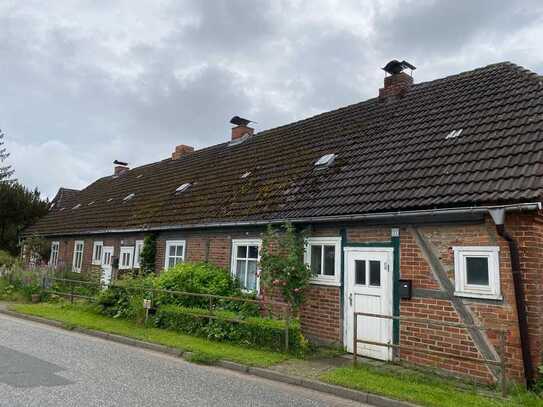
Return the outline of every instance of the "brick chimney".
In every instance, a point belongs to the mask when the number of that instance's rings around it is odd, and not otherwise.
[[[251,136],[254,134],[254,129],[248,126],[251,121],[247,119],[242,118],[238,116],[235,116],[231,119],[230,123],[237,125],[232,128],[231,139],[233,141],[241,138],[246,135]]]
[[[413,77],[402,71],[407,68],[413,70],[417,68],[405,61],[400,62],[396,60],[392,60],[382,69],[390,75],[384,78],[384,87],[379,90],[379,99],[383,101],[392,100],[402,97],[408,92],[413,83]]]
[[[118,165],[114,167],[114,176],[119,176],[123,174],[128,171],[129,171],[129,167],[121,165]]]
[[[128,163],[117,160],[116,160],[112,163],[115,164],[114,171],[114,176],[119,176],[129,171]]]
[[[186,145],[176,145],[175,150],[172,154],[172,160],[177,160],[194,152],[194,147]]]

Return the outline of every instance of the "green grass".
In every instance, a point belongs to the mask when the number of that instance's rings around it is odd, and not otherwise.
[[[212,341],[161,329],[141,326],[131,321],[106,317],[87,310],[81,306],[76,306],[46,303],[40,304],[18,304],[10,306],[12,310],[57,321],[63,322],[65,327],[71,329],[79,327],[102,331],[168,346],[186,351],[193,352],[194,360],[203,363],[218,360],[227,360],[253,366],[266,367],[286,360],[288,356],[278,352],[245,347],[238,345]]]
[[[522,391],[516,392],[507,400],[489,397],[469,391],[461,390],[449,381],[431,377],[416,373],[405,373],[399,374],[380,371],[368,366],[361,365],[356,368],[350,367],[338,368],[323,374],[320,379],[326,382],[350,388],[418,404],[423,406],[456,407],[490,407],[523,406],[528,407],[543,406],[543,400],[533,394]]]

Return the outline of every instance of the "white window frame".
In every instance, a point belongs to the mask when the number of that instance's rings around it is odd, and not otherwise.
[[[132,246],[122,246],[120,247],[119,260],[119,270],[133,269],[132,268],[133,264],[134,252],[134,247]],[[123,261],[123,258],[125,254],[129,256],[128,262],[126,265]]]
[[[144,243],[144,240],[136,240],[135,243],[134,253],[133,266],[135,268],[140,268],[140,261],[141,251],[143,247]]]
[[[76,240],[74,243],[74,248],[72,266],[72,271],[78,273],[80,273],[82,269],[83,260],[84,252],[84,241],[82,240]],[[77,258],[80,253],[79,264],[77,264]],[[82,249],[78,250],[78,246],[82,247],[80,248]]]
[[[165,259],[164,268],[166,271],[169,267],[169,261],[170,257],[169,255],[170,247],[174,246],[178,246],[182,245],[183,247],[181,262],[185,262],[186,246],[186,241],[184,240],[167,240],[166,242]],[[177,257],[179,256],[175,256],[173,257]]]
[[[313,284],[337,286],[340,286],[341,266],[341,237],[306,237],[304,259],[305,263],[311,268],[311,245],[328,246],[335,246],[335,254],[334,275],[330,276],[322,274],[313,277],[309,282]],[[324,249],[321,252],[321,267],[324,267]]]
[[[455,295],[461,297],[502,300],[500,282],[499,255],[499,246],[453,246],[454,258],[455,288]],[[466,257],[483,257],[488,259],[488,272],[489,286],[468,284],[467,279]]]
[[[101,265],[102,261],[103,247],[103,241],[94,241],[93,243],[92,262],[93,265]],[[97,259],[97,255],[96,257],[98,247],[100,247],[100,255]]]
[[[60,247],[60,242],[58,241],[52,241],[51,244],[51,249],[49,262],[49,266],[55,268],[58,266],[59,251]]]
[[[251,290],[242,290],[245,292],[256,292],[258,295],[260,292],[260,263],[262,243],[262,239],[232,239],[231,260],[231,267],[230,269],[232,277],[237,279],[236,275],[237,267],[237,250],[239,246],[257,246],[258,248],[257,264],[256,289],[255,291]]]

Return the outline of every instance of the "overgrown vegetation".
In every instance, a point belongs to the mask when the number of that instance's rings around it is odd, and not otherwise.
[[[304,300],[305,293],[312,275],[308,265],[304,263],[305,240],[303,234],[297,232],[292,224],[286,223],[281,230],[277,230],[269,226],[263,240],[260,267],[262,271],[261,280],[266,290],[271,290],[278,289],[281,293],[283,297],[291,306],[293,310],[299,310]]]

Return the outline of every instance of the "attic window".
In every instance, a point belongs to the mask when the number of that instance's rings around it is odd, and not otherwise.
[[[73,209],[77,209],[81,207],[81,204],[79,203],[72,208]]]
[[[246,172],[240,176],[242,177],[240,178],[244,179],[250,176],[252,174],[250,173],[252,172],[248,171]]]
[[[329,167],[333,165],[335,160],[336,155],[332,153],[333,154],[327,154],[318,159],[314,164],[316,169],[320,169]]]
[[[184,192],[190,188],[191,184],[192,183],[184,183],[175,190],[176,194]]]
[[[457,138],[462,133],[463,129],[461,128],[462,129],[453,130],[446,136],[446,140],[447,139]]]
[[[135,193],[131,193],[128,195],[124,198],[123,197],[123,201],[127,201],[130,200],[135,197]]]

